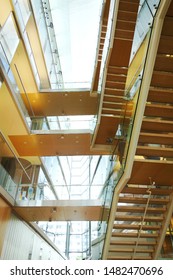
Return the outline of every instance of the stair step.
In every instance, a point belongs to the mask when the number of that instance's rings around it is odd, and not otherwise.
[[[117,208],[117,212],[127,212],[140,213],[145,211],[145,207],[141,207],[137,206],[138,207],[132,206],[118,206]],[[165,206],[164,208],[160,207],[161,208],[157,207],[158,208],[154,207],[148,207],[147,210],[147,214],[150,213],[164,213],[166,210]]]
[[[113,249],[111,248],[110,247],[109,252],[113,253],[111,252],[124,252],[126,253],[131,252],[133,253],[135,249],[135,247],[133,248],[129,248],[125,247],[127,248],[117,248]],[[148,249],[136,248],[136,253],[153,253],[154,251],[154,249]]]
[[[119,20],[123,20],[136,21],[137,14],[136,12],[132,12],[120,10],[118,10],[118,14],[117,19]]]
[[[114,66],[110,66],[109,64],[108,69],[108,73],[107,71],[108,75],[110,73],[118,74],[122,74],[127,76],[128,67],[124,67]]]
[[[151,102],[155,102],[166,103],[173,104],[173,98],[172,89],[163,88],[159,87],[150,87],[149,93],[148,96],[147,101]]]
[[[112,232],[112,237],[116,237],[129,238],[129,237],[131,238],[138,237],[138,233],[128,232],[129,233],[123,232]],[[158,233],[140,233],[140,238],[157,238],[159,236]]]
[[[125,90],[125,83],[120,82],[116,81],[114,81],[106,80],[105,88],[106,87],[107,88],[111,88],[115,89],[116,87],[116,89]]]
[[[126,81],[127,76],[122,74],[108,73],[107,74],[107,80],[112,81],[118,82],[116,81],[123,83],[127,82]]]
[[[115,222],[116,220],[119,221],[143,221],[143,216],[126,215],[116,215],[115,218]],[[145,217],[144,221],[147,222],[161,222],[163,221],[163,217],[159,216],[160,217],[154,216],[145,216]]]
[[[128,30],[116,29],[115,34],[115,38],[125,39],[128,40],[132,40],[134,36],[134,30],[131,30],[133,31],[126,29]]]
[[[133,260],[131,259],[138,260],[150,260],[153,258],[150,256],[135,256],[134,259],[132,255],[128,255],[124,256],[123,255],[119,255],[117,256],[108,256],[107,260]]]
[[[136,155],[140,155],[145,156],[151,158],[155,159],[153,158],[157,157],[156,158],[160,157],[167,158],[172,158],[173,156],[173,148],[162,147],[158,146],[139,146],[138,144],[136,151]]]
[[[169,120],[164,120],[157,118],[144,118],[142,124],[141,132],[142,130],[142,132],[147,131],[156,132],[156,131],[161,133],[162,131],[162,133],[169,132],[173,132],[173,122]]]
[[[113,227],[113,229],[130,229],[139,230],[141,227],[141,225],[127,224],[114,224]],[[160,230],[161,226],[157,225],[142,225],[142,230]]]
[[[145,110],[144,114],[145,116],[154,117],[158,117],[173,119],[173,106],[169,105],[159,104],[147,104]]]
[[[122,0],[124,1],[120,1],[119,5],[119,9],[125,11],[127,11],[137,13],[139,5],[138,1],[137,3],[135,2],[131,2],[129,3],[128,1]]]
[[[136,23],[135,21],[118,20],[117,19],[117,23],[116,28],[118,29],[125,30],[134,31]]]
[[[104,95],[104,101],[115,102],[122,103],[126,103],[126,101],[122,96],[118,96],[110,95],[106,93]]]
[[[173,191],[173,189],[155,188],[150,188],[134,187],[125,187],[122,191],[122,193],[137,194],[143,194],[147,195],[149,193],[146,193],[150,190],[152,195],[170,195]]]
[[[154,246],[158,243],[155,241],[147,241],[141,240],[137,241],[137,238],[135,242],[135,240],[132,241],[128,240],[130,241],[115,240],[111,240],[110,245],[114,246],[116,245],[120,246],[118,245],[125,246],[135,246],[136,244],[136,242],[138,242],[138,246]]]
[[[122,203],[126,203],[141,204],[146,204],[148,199],[147,198],[139,197],[133,197],[125,196],[123,197],[119,197],[119,202]],[[167,204],[170,200],[165,198],[150,198],[149,203],[149,204],[158,205],[163,205]]]
[[[116,96],[120,96],[124,97],[124,89],[122,90],[123,89],[111,88],[107,86],[105,88],[105,95],[106,93]]]
[[[173,134],[154,133],[147,133],[141,132],[140,134],[138,143],[145,143],[166,145],[172,145],[173,141]]]

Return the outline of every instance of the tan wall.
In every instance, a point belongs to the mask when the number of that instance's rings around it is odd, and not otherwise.
[[[21,39],[20,41],[10,65],[14,76],[18,86],[21,93],[24,93],[25,91],[28,93],[34,93],[38,91],[31,68],[31,66],[28,58],[26,52],[26,51],[23,43]]]
[[[6,0],[0,0],[0,8],[1,6],[0,11],[0,25],[3,26],[11,11],[12,11],[12,7],[10,1]]]

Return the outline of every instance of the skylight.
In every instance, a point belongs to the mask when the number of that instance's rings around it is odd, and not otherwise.
[[[58,51],[62,72],[63,79],[64,83],[64,88],[74,88],[90,88],[94,67],[97,44],[99,23],[102,1],[103,0],[57,0],[50,0],[50,5]]]

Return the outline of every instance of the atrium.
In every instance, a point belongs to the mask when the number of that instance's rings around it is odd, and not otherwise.
[[[0,68],[0,252],[0,259],[47,260],[102,260],[140,260],[173,259],[173,251],[173,114],[173,1],[168,0],[10,0],[0,0]]]

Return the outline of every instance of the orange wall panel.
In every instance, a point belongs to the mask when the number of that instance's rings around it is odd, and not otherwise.
[[[3,246],[4,239],[5,235],[9,220],[10,220],[11,213],[11,209],[9,205],[0,197],[0,257],[1,255],[1,254]]]

